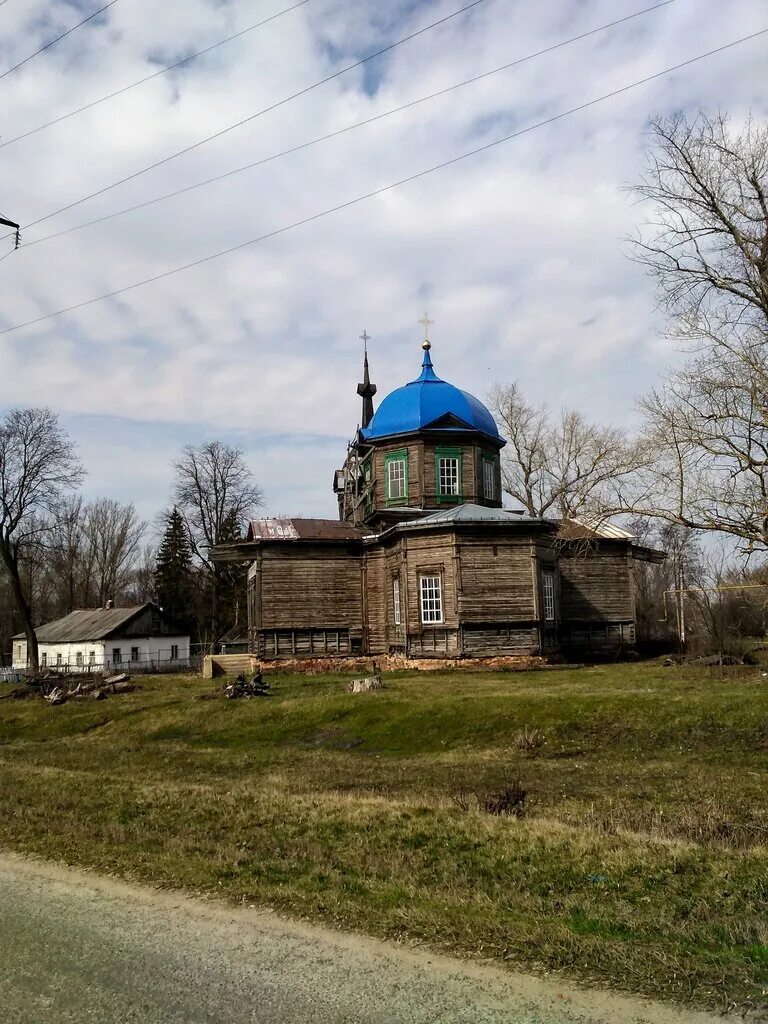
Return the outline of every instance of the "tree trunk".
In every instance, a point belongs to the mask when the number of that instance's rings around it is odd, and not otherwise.
[[[2,544],[0,548],[0,554],[7,570],[15,602],[24,624],[24,629],[27,640],[27,666],[29,671],[36,674],[39,670],[38,644],[33,622],[31,609],[24,593],[20,577],[17,557]]]

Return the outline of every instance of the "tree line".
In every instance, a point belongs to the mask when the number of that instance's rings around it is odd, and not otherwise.
[[[34,627],[80,608],[103,607],[109,600],[123,606],[154,600],[193,641],[209,649],[228,630],[244,621],[245,572],[241,566],[222,566],[212,562],[210,550],[215,544],[240,539],[248,521],[262,503],[262,494],[245,462],[242,451],[217,441],[185,447],[172,467],[171,503],[153,529],[140,518],[134,505],[104,498],[88,501],[73,491],[82,483],[84,473],[72,443],[50,409],[11,410],[0,423],[0,652],[10,651],[12,635],[23,632],[27,636],[30,665],[36,669],[37,649]],[[151,534],[159,531],[159,543],[152,543]]]
[[[517,383],[496,384],[490,401],[508,443],[502,454],[503,490],[529,514],[598,524],[610,516],[622,515],[637,535],[672,553],[655,575],[638,569],[639,616],[658,623],[694,610],[693,622],[710,622],[711,632],[722,634],[725,610],[739,621],[762,621],[762,578],[768,546],[768,125],[748,120],[734,125],[725,114],[701,112],[692,120],[681,114],[652,120],[646,165],[633,192],[649,213],[632,244],[634,257],[654,279],[671,340],[688,352],[685,363],[639,400],[641,427],[636,431],[594,422],[578,409],[553,410],[527,400]],[[66,495],[81,482],[82,471],[68,438],[49,409],[11,411],[0,424],[0,558],[4,571],[0,609],[15,608],[11,619],[31,633],[33,622],[83,603],[101,602],[107,594],[139,600],[152,596],[187,624],[199,642],[212,642],[237,620],[244,589],[237,570],[212,564],[210,546],[239,536],[262,497],[239,451],[217,442],[184,449],[174,467],[172,495],[158,552],[146,547],[147,529],[132,507],[105,500],[88,503]],[[701,541],[706,537],[729,540],[726,548]],[[8,623],[2,622],[0,640],[7,650]]]

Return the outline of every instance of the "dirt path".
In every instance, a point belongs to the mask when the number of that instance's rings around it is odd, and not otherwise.
[[[722,1018],[679,1012],[658,1005],[612,995],[579,991],[560,983],[539,980],[370,939],[283,920],[263,910],[236,909],[175,894],[131,886],[89,874],[0,854],[0,1017],[5,1024],[261,1024],[589,1024],[722,1024]]]

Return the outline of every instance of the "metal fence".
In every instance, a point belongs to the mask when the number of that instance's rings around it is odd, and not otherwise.
[[[128,674],[176,674],[202,671],[203,654],[192,653],[188,658],[174,658],[159,656],[149,657],[127,658],[119,660],[77,658],[73,661],[41,659],[40,668],[41,673],[72,674],[115,674],[124,672]],[[12,668],[0,668],[0,682],[18,682],[26,674],[24,670]]]

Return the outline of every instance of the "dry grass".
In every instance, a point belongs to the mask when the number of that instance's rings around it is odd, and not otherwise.
[[[0,701],[0,842],[12,848],[156,883],[273,905],[287,912],[389,937],[404,936],[463,953],[572,974],[633,991],[721,1007],[736,1004],[757,1011],[768,983],[768,871],[766,773],[768,690],[758,674],[714,682],[690,670],[631,665],[563,673],[393,674],[372,698],[344,693],[345,677],[276,677],[274,697],[264,701],[192,700],[207,686],[198,679],[149,680],[142,692],[107,701],[51,707],[27,702]],[[511,782],[526,792],[524,818],[485,813],[478,805]]]

